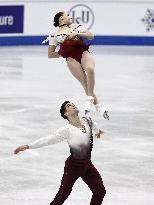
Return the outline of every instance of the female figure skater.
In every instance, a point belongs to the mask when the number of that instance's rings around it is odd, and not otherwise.
[[[85,38],[91,40],[94,38],[94,35],[90,32],[85,29],[83,25],[77,24],[73,24],[71,19],[67,12],[60,12],[55,15],[54,20],[54,26],[59,28],[55,34],[53,35],[55,36],[50,36],[42,43],[49,41],[48,56],[50,58],[57,58],[62,56],[62,57],[66,58],[67,64],[70,71],[75,78],[80,82],[84,89],[87,96],[85,103],[85,113],[90,112],[94,103],[96,109],[104,118],[109,120],[108,111],[104,109],[103,108],[101,104],[99,103],[97,98],[94,92],[94,86],[95,82],[94,71],[95,63],[93,57],[89,51],[88,52],[89,46],[84,43],[82,39],[83,38]],[[60,45],[60,48],[58,52],[55,52],[57,45]]]

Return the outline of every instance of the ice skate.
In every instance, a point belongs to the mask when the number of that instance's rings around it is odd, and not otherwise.
[[[86,114],[92,110],[93,102],[94,104],[94,97],[92,96],[87,96],[87,98],[85,102],[85,114]]]
[[[105,118],[105,119],[109,120],[108,110],[107,112],[107,110],[103,108],[101,104],[96,104],[95,107],[96,107],[96,111],[100,113],[99,114]]]

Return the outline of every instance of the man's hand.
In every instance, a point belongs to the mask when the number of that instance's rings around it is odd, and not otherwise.
[[[99,130],[99,133],[95,134],[96,139],[97,138],[100,138],[100,135],[104,133],[102,130]]]
[[[14,154],[18,154],[20,151],[26,151],[24,150],[29,149],[29,146],[27,145],[23,145],[18,147],[14,150]]]

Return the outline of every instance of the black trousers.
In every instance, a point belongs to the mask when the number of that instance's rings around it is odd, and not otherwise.
[[[104,197],[106,193],[105,187],[104,187],[102,179],[99,173],[92,163],[90,159],[75,159],[71,156],[69,156],[65,162],[64,173],[62,178],[61,183],[59,190],[54,199],[50,204],[51,205],[62,205],[66,199],[67,199],[70,194],[72,190],[72,188],[76,180],[77,180],[80,176],[83,180],[88,186],[92,192],[92,196],[91,200],[90,205],[101,205]]]

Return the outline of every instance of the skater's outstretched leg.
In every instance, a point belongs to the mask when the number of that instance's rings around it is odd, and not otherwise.
[[[89,100],[89,104],[94,104],[96,108],[96,111],[98,111],[98,113],[106,119],[109,119],[108,112],[98,101],[98,100],[94,92],[95,80],[95,71],[94,73],[95,64],[93,56],[87,51],[84,51],[82,55],[81,64],[87,75],[87,94],[88,92],[87,105]],[[88,111],[90,111],[89,109]]]
[[[88,186],[91,190],[93,194],[91,200],[90,205],[101,205],[104,197],[106,193],[105,187],[104,187],[102,179],[99,173],[92,163],[90,163],[90,166],[86,172],[83,176],[81,176],[83,180]]]
[[[61,184],[59,190],[54,199],[50,204],[51,205],[62,205],[66,199],[67,199],[70,194],[72,190],[72,188],[75,182],[78,178],[77,174],[72,171],[69,167],[70,166],[70,162],[69,158],[68,158],[65,163],[64,172],[61,182]]]
[[[86,98],[85,105],[85,109],[86,111],[90,111],[92,108],[94,102],[98,103],[96,96],[94,96],[93,92],[93,88],[94,84],[93,85],[87,83],[89,82],[88,78],[88,74],[87,76],[86,72],[81,65],[81,64],[72,58],[68,57],[70,58],[67,58],[67,64],[69,69],[72,74],[81,84],[84,89],[85,92],[87,96]],[[93,78],[93,83],[94,83],[94,79]]]

